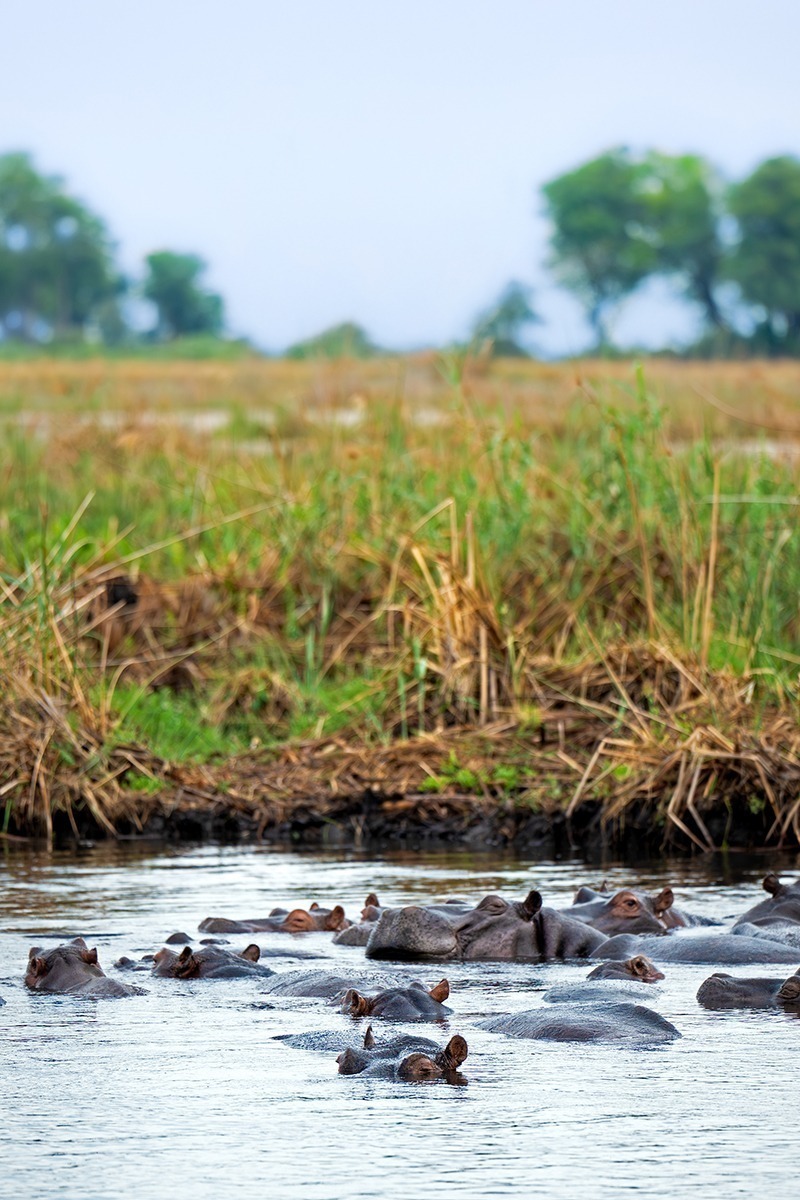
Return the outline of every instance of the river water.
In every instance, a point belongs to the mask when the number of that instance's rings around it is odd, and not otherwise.
[[[77,855],[7,850],[0,860],[0,1047],[2,1098],[0,1196],[85,1200],[116,1196],[331,1200],[436,1197],[732,1197],[793,1192],[800,1166],[797,1127],[800,1021],[780,1012],[705,1013],[694,1000],[697,987],[713,968],[672,965],[650,1004],[682,1030],[682,1040],[654,1049],[518,1041],[471,1028],[480,1015],[533,1007],[548,986],[585,977],[586,964],[427,964],[410,972],[432,984],[447,975],[454,1014],[444,1027],[415,1027],[443,1044],[456,1032],[469,1040],[465,1088],[338,1076],[334,1056],[289,1048],[276,1035],[353,1026],[354,1046],[364,1030],[318,1000],[266,998],[259,980],[187,981],[118,976],[149,988],[147,996],[101,1001],[32,994],[21,985],[29,947],[81,935],[98,948],[101,965],[112,975],[115,958],[152,952],[176,929],[193,935],[204,916],[263,917],[274,906],[341,902],[354,918],[371,889],[390,905],[454,895],[477,900],[490,891],[521,899],[534,885],[551,905],[567,904],[579,883],[673,885],[677,903],[714,918],[731,918],[763,896],[758,883],[768,868],[797,872],[798,860],[669,861],[636,869],[461,853],[362,855],[307,854],[268,849],[202,847],[183,851],[110,845]],[[318,951],[331,965],[363,967],[363,950],[332,946],[329,934],[259,935],[231,940]],[[731,974],[790,975],[792,968],[732,968]],[[286,959],[268,963],[280,969],[314,966]]]

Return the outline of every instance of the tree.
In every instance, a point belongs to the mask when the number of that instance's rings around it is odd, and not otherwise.
[[[737,284],[745,301],[756,307],[768,347],[776,350],[796,348],[800,345],[800,160],[790,155],[765,160],[749,177],[729,190],[729,208],[738,225],[738,238],[729,260],[729,275]]]
[[[644,187],[648,172],[640,161],[635,160],[626,148],[610,151],[548,183],[542,190],[554,229],[551,240],[553,266],[562,283],[576,294],[586,306],[588,319],[600,347],[608,343],[609,310],[632,292],[655,267],[655,255],[645,233],[648,213]]]
[[[224,323],[224,308],[222,298],[217,294],[205,291],[198,281],[206,269],[206,263],[196,255],[162,251],[146,256],[147,272],[143,287],[144,295],[155,304],[158,313],[155,333],[163,340],[194,334],[220,335]]]
[[[104,223],[81,203],[66,193],[61,178],[39,174],[27,153],[17,153],[0,156],[0,326],[4,335],[29,340],[44,340],[52,336],[82,334],[96,309],[121,292],[123,285],[113,263],[113,249]]]
[[[496,356],[524,356],[526,352],[521,345],[525,326],[539,323],[541,319],[531,306],[532,290],[518,281],[511,281],[503,290],[494,305],[478,318],[473,331],[473,340],[477,342],[492,342],[492,353]]]
[[[301,360],[321,358],[333,359],[346,357],[353,358],[368,358],[376,353],[377,349],[364,329],[354,322],[344,322],[323,331],[315,336],[292,345],[286,351],[286,358]]]
[[[645,235],[653,249],[655,257],[654,272],[681,279],[686,296],[699,303],[709,324],[718,329],[727,327],[715,293],[721,278],[723,251],[719,233],[720,211],[717,197],[721,189],[711,168],[703,158],[693,155],[672,156],[650,151],[642,161],[643,172],[640,185],[643,191]]]

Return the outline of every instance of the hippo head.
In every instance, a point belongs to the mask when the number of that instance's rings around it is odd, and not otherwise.
[[[338,931],[348,927],[351,923],[346,919],[343,907],[339,904],[331,910],[322,909],[317,903],[312,903],[308,911],[301,909],[294,909],[286,915],[282,922],[283,930],[290,933],[297,933],[317,931]]]
[[[458,943],[452,917],[416,905],[400,908],[383,910],[370,935],[366,950],[367,958],[409,960],[429,958],[434,959],[446,959],[458,957]]]
[[[493,958],[508,959],[538,956],[540,946],[535,922],[542,909],[542,896],[537,890],[531,890],[522,902],[508,901],[496,894],[487,895],[476,907],[460,917],[457,924],[458,942],[462,956],[472,958]]]
[[[665,975],[657,969],[651,960],[644,955],[636,955],[628,960],[623,964],[631,978],[643,983],[653,983],[664,979]]]
[[[785,888],[780,879],[775,873],[769,872],[762,881],[763,890],[774,897],[778,896]]]
[[[800,1007],[800,975],[796,974],[787,979],[781,986],[776,997],[779,1004],[793,1008]]]
[[[616,933],[640,933],[661,934],[665,933],[665,926],[661,916],[672,906],[674,897],[671,889],[667,887],[654,897],[639,893],[630,889],[624,889],[615,893],[609,898],[606,911],[602,916],[592,922],[595,928],[612,935]]]
[[[429,991],[420,982],[413,982],[408,989],[389,989],[372,997],[365,997],[355,989],[348,989],[342,1000],[342,1011],[355,1019],[374,1014],[383,1016],[387,1002],[405,1002],[406,995],[412,1006],[416,998],[417,1005],[421,997],[426,997],[438,1004],[442,1004],[449,998],[450,990],[448,979],[444,979]],[[371,1026],[367,1034],[371,1037]]]
[[[468,1048],[465,1039],[457,1035],[450,1040],[445,1049],[432,1058],[426,1054],[417,1052],[407,1056],[398,1064],[397,1075],[400,1080],[419,1082],[444,1078],[451,1082],[466,1082],[457,1072],[457,1068],[467,1058]]]
[[[98,963],[97,950],[88,948],[84,940],[79,937],[66,944],[57,947],[44,953],[37,947],[31,948],[24,981],[26,986],[32,989],[61,990],[77,985],[88,979],[105,976]]]

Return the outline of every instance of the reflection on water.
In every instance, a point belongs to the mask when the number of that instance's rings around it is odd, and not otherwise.
[[[364,1029],[318,1001],[273,999],[265,1008],[258,980],[180,982],[135,976],[150,994],[125,1000],[100,1002],[30,994],[21,985],[29,945],[81,934],[96,946],[105,969],[119,956],[149,953],[176,929],[193,933],[204,916],[259,917],[279,903],[340,902],[355,916],[370,889],[387,905],[455,894],[477,899],[490,890],[521,897],[535,885],[551,904],[567,903],[579,882],[673,884],[677,903],[714,917],[731,918],[761,896],[758,882],[768,868],[797,872],[798,859],[721,859],[603,868],[460,852],[449,854],[335,855],[205,847],[187,851],[104,845],[81,855],[4,850],[0,904],[0,981],[4,1111],[0,1140],[8,1194],[78,1200],[122,1194],[161,1199],[171,1191],[206,1196],[335,1198],[533,1196],[739,1196],[792,1187],[797,1173],[795,1082],[800,1025],[782,1013],[708,1013],[693,998],[709,967],[672,966],[652,1004],[684,1033],[682,1041],[651,1049],[515,1042],[469,1027],[473,1018],[538,1004],[543,989],[587,974],[580,965],[447,964],[454,1015],[434,1037],[463,1033],[470,1044],[466,1089],[338,1076],[334,1056],[289,1049],[275,1034],[352,1027],[356,1045]],[[332,946],[328,935],[261,935],[262,946],[317,949],[338,967],[363,964],[363,951]],[[441,968],[415,969],[426,982],[437,982]],[[736,974],[774,974],[769,968],[729,968]],[[292,970],[289,959],[269,964]]]

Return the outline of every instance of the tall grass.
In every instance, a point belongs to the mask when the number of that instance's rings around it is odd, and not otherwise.
[[[8,749],[1,786],[6,828],[53,830],[53,814],[85,803],[105,828],[128,816],[175,762],[212,762],[230,752],[337,734],[366,747],[462,727],[537,729],[560,712],[590,714],[592,733],[571,752],[560,732],[559,752],[572,761],[562,786],[564,806],[601,794],[612,807],[661,791],[676,823],[687,805],[698,813],[698,788],[721,789],[721,767],[697,729],[716,729],[716,754],[780,728],[783,781],[770,802],[784,834],[794,750],[786,723],[796,710],[799,624],[798,500],[792,451],[702,401],[684,365],[639,371],[605,368],[485,367],[413,364],[275,365],[270,379],[259,364],[78,364],[43,363],[0,366],[0,408],[7,414],[0,458],[1,725]],[[800,425],[800,372],[792,366],[696,369],[700,386],[753,420],[753,396],[765,396],[772,424]],[[124,573],[137,593],[136,606],[114,606],[106,582]],[[751,747],[756,783],[765,796],[763,749]],[[705,844],[702,822],[690,814],[692,836]]]

